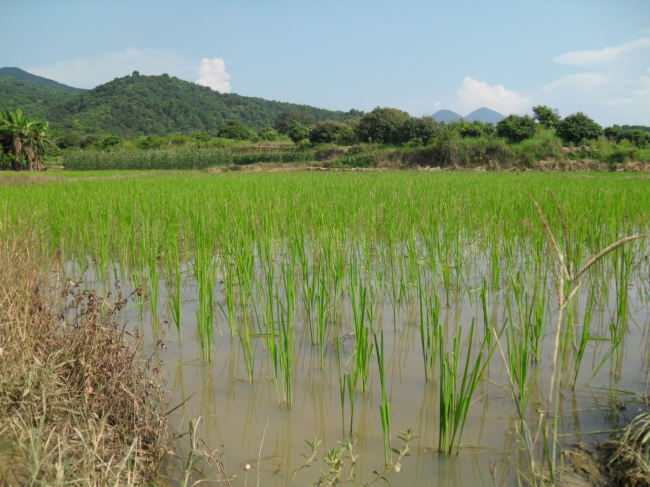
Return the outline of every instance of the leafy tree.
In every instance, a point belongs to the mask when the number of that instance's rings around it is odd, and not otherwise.
[[[546,128],[555,128],[559,122],[560,122],[561,118],[557,110],[549,107],[545,105],[538,105],[533,107],[534,119],[542,126]]]
[[[511,142],[520,142],[526,139],[531,138],[535,135],[536,130],[536,126],[535,122],[532,118],[527,116],[510,115],[498,122],[496,129],[498,135],[507,139]]]
[[[283,110],[274,122],[274,127],[279,133],[288,134],[293,125],[293,122],[298,122],[304,126],[308,126],[314,124],[314,117],[304,111],[292,108]]]
[[[451,123],[452,129],[456,131],[462,138],[489,136],[495,134],[495,127],[491,123],[483,122],[477,120],[470,122],[462,120]]]
[[[329,143],[347,144],[355,142],[355,134],[353,129],[344,123],[332,121],[325,121],[317,124],[312,128],[309,134],[309,139],[312,144]]]
[[[227,122],[224,126],[222,126],[217,135],[223,138],[238,140],[245,140],[250,138],[252,134],[250,130],[245,125],[240,122],[233,120]]]
[[[596,139],[602,134],[602,128],[590,118],[582,112],[579,112],[575,114],[568,116],[560,122],[558,124],[556,130],[557,135],[562,138],[565,142],[579,143],[583,140]]]
[[[310,133],[310,129],[298,121],[293,120],[287,134],[292,141],[297,144],[309,138]]]
[[[371,112],[363,116],[360,120],[356,130],[358,138],[362,141],[367,142],[392,143],[398,143],[403,142],[402,137],[402,127],[405,122],[411,118],[409,114],[403,111],[392,108],[383,108],[377,107]]]
[[[22,110],[18,109],[14,112],[6,111],[0,114],[0,131],[4,133],[6,138],[10,140],[9,149],[7,153],[12,162],[12,168],[15,170],[27,169],[31,171],[39,171],[44,170],[43,163],[43,157],[46,151],[51,144],[50,139],[49,124],[46,122],[31,120],[23,114]]]
[[[403,123],[400,129],[400,140],[404,142],[413,142],[418,144],[427,145],[440,136],[443,130],[443,127],[431,117],[423,117],[421,118],[410,118]]]

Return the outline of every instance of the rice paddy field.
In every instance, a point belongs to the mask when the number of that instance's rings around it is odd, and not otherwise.
[[[145,334],[144,351],[166,374],[172,421],[181,431],[198,416],[197,434],[221,461],[225,474],[196,468],[192,480],[205,476],[219,486],[227,477],[231,485],[334,485],[352,477],[354,485],[389,481],[391,485],[537,485],[560,478],[564,460],[561,451],[569,445],[602,440],[625,423],[648,395],[649,372],[650,278],[649,239],[637,238],[650,233],[650,178],[636,174],[421,172],[181,173],[63,173],[64,177],[0,176],[0,237],[30,236],[34,251],[50,257],[52,281],[68,279],[102,291],[135,296],[119,317],[129,327]],[[169,465],[170,485],[185,485],[176,466]],[[190,440],[181,438],[176,449],[186,455]]]

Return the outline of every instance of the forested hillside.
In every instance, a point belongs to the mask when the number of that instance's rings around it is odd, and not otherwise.
[[[33,118],[46,119],[50,119],[53,113],[70,98],[75,94],[58,86],[36,83],[31,81],[21,80],[9,76],[0,78],[0,109],[13,111],[19,108],[23,110],[27,115]]]
[[[226,121],[236,120],[256,129],[272,126],[280,114],[288,110],[301,113],[305,118],[315,122],[325,120],[342,120],[359,112],[348,113],[233,94],[222,94],[205,87],[164,74],[159,76],[144,76],[135,72],[130,76],[121,77],[92,89],[78,93],[72,93],[59,87],[7,77],[0,77],[0,109],[11,109],[22,108],[28,116],[48,119],[55,129],[80,131],[92,133],[108,133],[131,136],[137,135],[203,132],[215,133]]]

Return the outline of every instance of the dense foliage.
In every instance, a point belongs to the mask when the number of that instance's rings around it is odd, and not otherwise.
[[[542,126],[546,128],[555,128],[561,119],[560,115],[556,109],[543,105],[538,105],[533,107],[534,119]]]
[[[311,130],[309,134],[309,139],[312,144],[331,143],[345,144],[354,143],[356,139],[356,136],[352,127],[344,123],[331,121],[317,123]]]
[[[378,107],[361,118],[357,127],[357,135],[360,141],[366,142],[387,143],[396,143],[405,142],[401,139],[402,131],[402,126],[411,118],[409,114],[400,110],[392,108],[382,108]]]
[[[498,123],[496,129],[498,135],[507,139],[512,142],[520,142],[526,139],[533,137],[536,131],[536,125],[534,120],[527,116],[510,115]]]
[[[584,113],[579,112],[575,114],[568,116],[557,124],[556,134],[566,142],[579,143],[584,140],[596,140],[602,133],[602,128]]]
[[[21,80],[17,80],[12,77],[0,77],[0,109],[2,109],[14,111],[21,108],[27,116],[37,118],[50,118],[57,108],[63,104],[75,94],[55,86],[34,83],[29,81]]]
[[[24,115],[21,109],[15,111],[8,111],[0,112],[0,166],[7,166],[14,170],[43,170],[43,158],[50,145],[49,123],[31,119]]]

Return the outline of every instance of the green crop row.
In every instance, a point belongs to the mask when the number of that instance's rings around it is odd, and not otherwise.
[[[280,152],[260,152],[236,153],[229,149],[181,149],[144,151],[140,150],[108,152],[80,151],[66,153],[63,157],[63,167],[68,170],[110,170],[123,169],[152,170],[203,169],[216,166],[237,165],[246,165],[265,162],[276,163],[288,163],[305,162],[313,159],[313,152],[305,150],[291,150]]]

